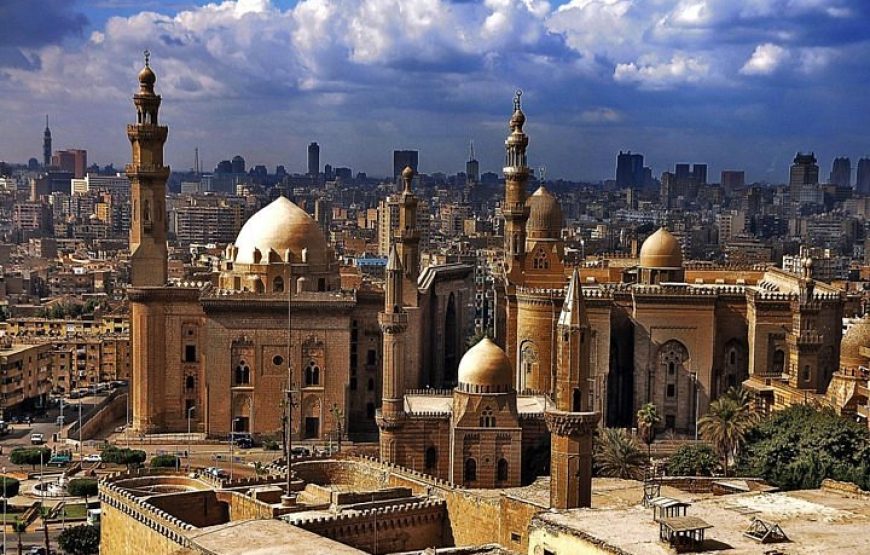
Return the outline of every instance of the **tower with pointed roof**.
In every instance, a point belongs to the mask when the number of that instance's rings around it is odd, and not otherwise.
[[[502,211],[505,220],[504,239],[504,246],[506,261],[510,270],[521,265],[525,253],[526,223],[529,217],[529,209],[526,204],[526,187],[530,172],[527,162],[526,150],[528,145],[528,138],[522,129],[526,119],[521,107],[522,91],[517,91],[514,100],[514,111],[509,122],[511,132],[505,141],[506,159],[503,171],[505,179],[505,195]]]
[[[396,232],[395,241],[397,255],[403,269],[403,274],[406,281],[404,304],[409,305],[416,304],[416,295],[415,288],[420,268],[420,235],[417,225],[417,213],[418,201],[411,188],[415,174],[412,166],[406,166],[402,173],[403,190],[400,194],[399,207],[399,226]]]
[[[131,198],[132,206],[130,234],[131,285],[135,287],[158,287],[166,284],[168,256],[167,247],[167,224],[165,214],[166,183],[171,169],[164,165],[163,150],[168,131],[167,127],[159,124],[158,115],[161,99],[154,91],[156,76],[150,66],[150,54],[145,52],[145,66],[138,74],[139,88],[133,99],[137,114],[136,122],[127,126],[127,132],[132,148],[131,163],[126,166],[126,173],[131,183]]]
[[[397,248],[395,243],[392,248],[385,271],[385,289],[384,310],[379,315],[379,322],[383,335],[383,396],[381,409],[376,418],[380,432],[381,459],[390,462],[397,462],[398,458],[396,433],[402,426],[404,414],[404,384],[405,336],[408,326],[408,316],[403,307],[403,292],[404,271]]]
[[[44,132],[43,149],[43,163],[45,168],[48,168],[51,164],[52,143],[52,139],[51,132],[49,126],[49,117],[46,113],[46,124]]]
[[[557,322],[557,362],[553,404],[544,414],[551,436],[551,462],[550,503],[552,508],[565,509],[591,506],[592,450],[592,435],[599,419],[599,414],[591,411],[589,392],[591,331],[584,303],[579,273],[575,268],[570,280],[560,315]]]

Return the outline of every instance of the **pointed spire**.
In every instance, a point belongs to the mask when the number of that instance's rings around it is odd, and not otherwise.
[[[580,277],[579,270],[575,267],[569,282],[565,300],[563,304],[562,311],[558,320],[558,325],[563,326],[579,327],[586,325],[587,321]]]
[[[49,129],[49,116],[47,113],[45,117],[46,123],[46,129]]]
[[[469,161],[476,161],[475,157],[474,148],[474,144],[473,140],[474,139],[470,140],[470,150]]]
[[[396,245],[397,244],[393,243],[390,251],[386,267],[386,271],[395,271],[402,272],[403,268],[397,250]]]

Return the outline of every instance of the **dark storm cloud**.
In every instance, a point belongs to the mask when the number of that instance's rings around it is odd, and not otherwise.
[[[3,0],[0,4],[0,21],[2,29],[0,33],[0,67],[13,67],[39,69],[39,59],[28,56],[27,51],[48,45],[60,43],[64,38],[71,36],[80,36],[88,22],[87,18],[81,13],[77,12],[68,0]]]

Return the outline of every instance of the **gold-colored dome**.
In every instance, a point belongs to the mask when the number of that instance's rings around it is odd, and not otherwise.
[[[149,87],[153,87],[156,82],[156,76],[151,67],[147,65],[138,73],[138,79],[141,85]]]
[[[248,219],[237,236],[235,244],[238,250],[234,262],[242,264],[267,263],[271,261],[283,261],[287,250],[291,251],[293,262],[301,262],[305,250],[307,263],[319,265],[327,263],[327,243],[316,221],[302,209],[285,197],[279,196],[276,200],[260,210]]]
[[[510,361],[504,351],[486,336],[464,354],[459,364],[458,371],[458,380],[461,385],[472,386],[479,386],[489,391],[505,391],[511,388],[513,384],[513,373]]]
[[[867,362],[867,357],[861,354],[860,350],[863,346],[870,348],[870,313],[853,324],[849,328],[842,338],[840,348],[840,362],[841,366],[852,367],[863,365]]]
[[[527,200],[526,204],[529,209],[529,218],[525,228],[529,238],[549,238],[556,239],[560,238],[563,225],[563,214],[558,201],[554,195],[542,184]]]
[[[646,239],[643,244],[640,253],[640,266],[644,268],[661,269],[669,269],[682,268],[683,260],[681,245],[678,241],[666,228],[662,227]]]
[[[404,168],[404,169],[402,173],[402,178],[408,180],[413,178],[415,174],[413,168],[409,165]]]

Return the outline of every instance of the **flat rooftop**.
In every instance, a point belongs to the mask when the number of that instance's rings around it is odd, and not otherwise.
[[[308,555],[317,553],[337,555],[362,555],[366,553],[359,550],[278,520],[244,520],[204,528],[189,536],[196,546],[214,555]]]
[[[726,552],[730,555],[757,554],[776,548],[790,555],[809,554],[846,554],[865,553],[870,540],[870,497],[854,496],[825,489],[772,493],[746,493],[714,497],[695,498],[687,512],[689,516],[700,518],[712,526],[706,533],[705,553]],[[580,532],[623,552],[635,555],[669,555],[673,553],[659,538],[659,525],[652,519],[652,511],[636,503],[630,506],[571,510],[558,513],[543,513],[537,518],[544,522]],[[778,524],[791,542],[763,545],[743,535],[754,517]],[[690,501],[685,493],[673,495],[669,488],[663,488],[662,495]]]
[[[407,394],[405,397],[405,411],[410,414],[429,413],[440,413],[447,414],[453,411],[453,395],[447,395]],[[532,395],[517,395],[517,409],[519,414],[544,414],[546,399],[544,396]]]

